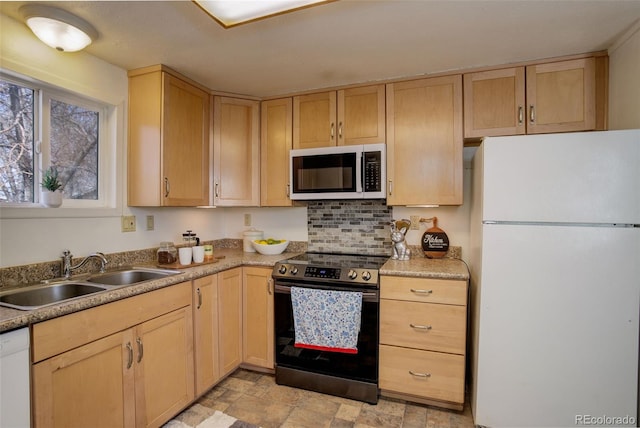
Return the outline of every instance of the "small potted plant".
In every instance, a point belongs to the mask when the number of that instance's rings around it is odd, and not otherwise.
[[[59,179],[59,173],[55,166],[49,166],[43,173],[41,184],[42,188],[41,195],[41,200],[42,204],[48,207],[59,207],[62,203],[62,184]]]

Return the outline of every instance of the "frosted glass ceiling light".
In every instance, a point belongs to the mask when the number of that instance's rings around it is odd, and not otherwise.
[[[21,7],[20,12],[31,30],[42,42],[59,51],[70,52],[78,51],[84,48],[97,38],[98,34],[94,27],[82,19],[63,10],[48,6],[37,4],[29,4]]]
[[[244,23],[266,18],[272,16],[281,14],[316,5],[330,2],[336,0],[193,0],[195,3],[222,25],[227,28]]]

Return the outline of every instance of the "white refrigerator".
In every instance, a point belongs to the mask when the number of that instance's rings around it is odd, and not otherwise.
[[[640,289],[640,130],[613,131],[486,138],[476,152],[472,164],[470,267],[471,272],[470,363],[472,411],[476,425],[494,427],[636,426],[638,413],[638,376]]]

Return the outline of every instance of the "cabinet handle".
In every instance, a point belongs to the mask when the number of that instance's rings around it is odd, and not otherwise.
[[[410,327],[414,329],[425,330],[431,330],[432,328],[432,326],[428,325],[418,325],[411,323],[410,322]]]
[[[216,181],[215,185],[215,189],[214,194],[217,199],[219,196],[219,185]]]
[[[286,187],[286,196],[289,197],[290,195],[290,184],[287,184]]]
[[[433,291],[431,290],[417,289],[413,289],[413,287],[410,291],[417,294],[432,294]]]
[[[431,375],[430,373],[425,373],[415,372],[411,370],[409,370],[409,374],[416,377],[428,378],[432,376]]]
[[[273,289],[272,287],[273,283],[273,279],[271,278],[269,278],[267,282],[267,288],[269,295],[272,295],[273,293]]]
[[[167,197],[169,196],[170,188],[170,183],[168,178],[166,177],[164,178],[165,190],[165,195],[163,196]]]
[[[136,342],[138,346],[138,350],[139,354],[138,356],[137,363],[140,363],[143,357],[144,352],[143,345],[141,338],[137,337]]]
[[[127,369],[130,369],[133,363],[133,348],[130,342],[129,341],[126,345],[126,346],[128,353],[128,358]]]
[[[198,300],[197,309],[200,309],[202,305],[202,296],[200,288],[197,288],[196,293],[197,291]]]
[[[392,180],[388,180],[388,194],[391,195],[392,195],[393,185]]]
[[[338,135],[341,140],[343,138],[343,134],[342,129],[343,131],[343,126],[342,122],[339,122],[338,131]]]
[[[535,123],[535,110],[534,105],[530,105],[529,115],[530,123],[533,124]]]
[[[519,106],[518,109],[518,124],[522,124],[523,123],[523,119],[524,111],[523,106]]]
[[[333,123],[331,123],[330,133],[331,139],[332,140],[334,139],[335,129],[335,124]]]

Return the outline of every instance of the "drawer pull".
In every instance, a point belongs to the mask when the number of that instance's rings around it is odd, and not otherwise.
[[[431,374],[429,373],[425,373],[415,372],[411,370],[409,370],[409,374],[415,377],[427,378],[431,377]]]
[[[432,294],[433,292],[432,290],[416,289],[411,288],[410,291],[417,294]]]
[[[418,325],[411,323],[410,322],[410,327],[414,329],[425,330],[431,330],[432,328],[432,326],[428,325]]]

